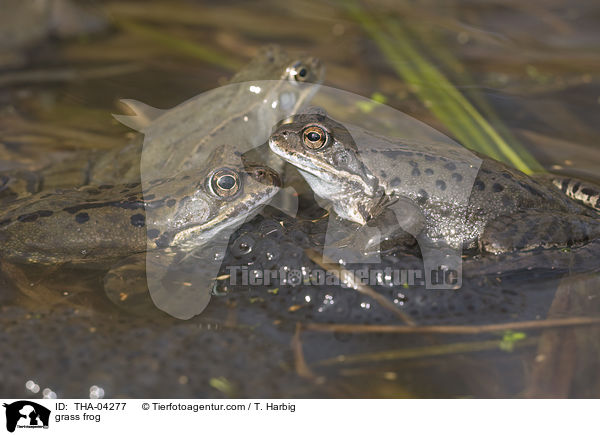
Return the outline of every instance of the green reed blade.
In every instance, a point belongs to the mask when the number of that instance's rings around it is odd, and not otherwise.
[[[398,75],[410,85],[417,96],[464,146],[511,164],[518,169],[527,173],[538,171],[542,168],[524,148],[518,146],[519,152],[509,145],[506,141],[489,123],[480,113],[435,66],[419,53],[410,42],[410,38],[403,31],[397,22],[387,18],[375,19],[363,10],[358,2],[350,2],[345,4],[351,16],[356,20],[379,47]]]

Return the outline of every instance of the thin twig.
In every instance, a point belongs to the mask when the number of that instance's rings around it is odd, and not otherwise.
[[[292,339],[291,345],[294,353],[294,357],[296,372],[299,376],[310,379],[314,379],[316,378],[306,363],[303,352],[301,339],[302,325],[299,323],[297,323],[295,333]]]
[[[351,324],[332,324],[310,323],[303,325],[303,330],[311,331],[332,332],[357,333],[381,333],[404,334],[434,333],[441,334],[476,334],[509,330],[517,330],[551,328],[593,325],[600,325],[600,318],[594,317],[572,317],[567,318],[539,320],[482,325],[430,325],[418,326],[396,325],[373,325]]]
[[[499,349],[500,340],[486,340],[488,341],[477,342],[455,343],[421,347],[389,350],[362,354],[342,355],[318,361],[313,364],[314,367],[376,362],[380,363],[386,361],[412,359],[478,352]],[[523,347],[537,345],[539,338],[531,338],[516,342],[514,346]]]
[[[334,270],[339,273],[340,277],[345,276],[353,281],[348,283],[349,286],[354,288],[361,293],[373,299],[386,309],[393,313],[407,325],[415,326],[416,324],[409,316],[397,307],[394,303],[375,291],[370,287],[361,283],[360,281],[354,281],[353,274],[326,257],[311,249],[304,250],[308,257],[319,266],[326,270]],[[332,263],[331,265],[325,263]]]

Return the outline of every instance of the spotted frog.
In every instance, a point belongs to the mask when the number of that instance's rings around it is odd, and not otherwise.
[[[140,288],[146,293],[146,280],[153,301],[160,308],[178,318],[189,318],[201,312],[210,298],[210,282],[216,275],[230,235],[247,218],[258,212],[279,190],[280,182],[278,174],[269,168],[240,160],[240,155],[231,145],[215,149],[201,171],[183,172],[172,178],[155,180],[143,191],[139,182],[120,185],[89,186],[38,193],[12,203],[0,221],[0,255],[3,261],[46,264],[66,263],[91,267],[108,266],[110,270],[105,279],[105,291],[117,301],[120,295],[131,293],[131,287]]]
[[[581,246],[600,237],[600,216],[596,208],[599,191],[576,182],[540,177],[532,177],[485,156],[453,152],[446,144],[416,143],[382,137],[356,127],[347,127],[327,116],[321,109],[295,116],[276,128],[269,141],[271,150],[298,169],[317,196],[329,200],[334,211],[343,219],[365,226],[384,215],[389,206],[395,204],[402,227],[419,240],[436,246],[440,241],[465,253],[483,255],[530,251],[540,248],[564,248]]]

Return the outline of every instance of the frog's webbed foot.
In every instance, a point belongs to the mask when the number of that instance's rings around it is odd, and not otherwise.
[[[530,210],[507,215],[502,215],[488,223],[479,241],[481,251],[496,254],[521,250],[526,251],[538,248],[565,248],[584,244],[600,237],[600,222],[596,219],[586,216],[578,216],[567,213],[541,210]]]

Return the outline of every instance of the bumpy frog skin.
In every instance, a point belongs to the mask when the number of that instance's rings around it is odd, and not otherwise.
[[[116,259],[138,254],[138,262],[144,263],[147,255],[151,261],[148,265],[148,285],[158,285],[149,277],[162,277],[177,264],[183,264],[187,257],[200,249],[224,252],[229,235],[247,218],[253,215],[279,191],[279,175],[267,167],[248,164],[243,166],[235,147],[227,146],[215,150],[201,172],[184,173],[172,178],[156,180],[143,192],[139,183],[114,186],[108,185],[40,193],[13,203],[0,221],[0,256],[7,261],[48,264],[67,263],[95,266],[114,263]],[[209,283],[215,268],[198,266],[185,284],[196,293],[193,298],[179,301],[185,305],[183,312],[179,303],[171,309],[171,301],[162,298],[160,308],[180,318],[189,318],[199,313],[206,305],[210,296]],[[168,286],[161,281],[159,293],[167,293],[174,298],[180,286]],[[146,276],[138,274],[138,278],[144,280]],[[114,294],[114,289],[106,289]],[[152,211],[150,220],[148,210]]]
[[[599,215],[592,209],[575,202],[549,182],[538,181],[497,161],[481,156],[482,164],[471,186],[465,186],[464,168],[458,155],[451,159],[438,153],[428,144],[409,143],[380,137],[356,128],[351,133],[347,128],[320,112],[297,115],[276,129],[269,142],[272,151],[299,169],[316,194],[331,201],[335,212],[341,217],[363,225],[378,215],[386,204],[398,199],[413,208],[414,221],[412,234],[417,233],[424,240],[445,239],[451,247],[461,245],[469,252],[498,254],[506,252],[539,248],[566,247],[585,243],[600,236]],[[470,196],[465,208],[460,207],[454,202],[455,193],[469,189]],[[424,219],[422,231],[417,228],[418,214]]]

